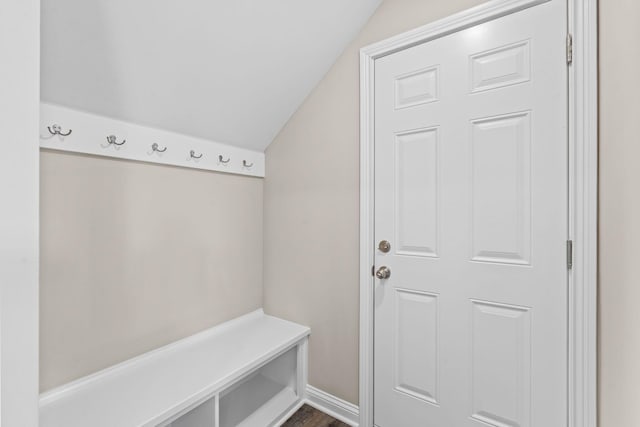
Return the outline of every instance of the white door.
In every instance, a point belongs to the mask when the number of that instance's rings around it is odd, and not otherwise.
[[[375,280],[374,422],[379,427],[463,427],[467,426],[526,427],[559,427],[567,424],[567,211],[568,197],[566,21],[566,3],[554,0],[387,56],[375,62],[375,239],[389,241],[390,251],[376,249],[375,268],[388,267],[391,277]]]

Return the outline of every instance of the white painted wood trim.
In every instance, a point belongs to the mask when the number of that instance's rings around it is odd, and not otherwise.
[[[373,90],[374,86],[374,57],[363,49],[360,53],[360,164],[360,268],[359,359],[359,402],[360,410],[359,425],[369,427],[373,426],[374,378],[374,301],[372,269],[374,264],[374,195],[374,169],[375,159],[373,146],[374,124],[373,118],[374,106]]]
[[[220,396],[221,395],[217,394],[214,397],[214,418],[213,423],[214,427],[219,427],[220,421]]]
[[[297,361],[296,393],[300,399],[306,399],[307,395],[308,373],[308,353],[309,339],[307,338],[298,346]]]
[[[570,236],[574,241],[574,267],[570,278],[569,361],[569,427],[597,427],[597,231],[598,143],[597,29],[597,0],[567,0],[569,11],[569,31],[573,34],[574,60],[569,72],[570,100],[569,104],[570,152]],[[365,47],[360,50],[360,300],[360,426],[373,427],[373,321],[374,317],[372,268],[374,241],[374,209],[373,186],[374,166],[373,143],[373,113],[374,63],[376,59],[436,38],[543,3],[550,0],[494,0],[435,22]]]
[[[265,157],[263,152],[255,151],[154,128],[143,126],[47,103],[41,103],[40,136],[40,148],[65,151],[145,162],[258,177],[265,177]],[[52,135],[48,129],[54,125],[60,125],[64,134],[70,129],[72,133],[68,136]],[[118,144],[124,139],[126,143],[120,146],[107,143],[108,135],[116,135]],[[152,151],[152,146],[155,142],[160,150],[166,148],[165,152]],[[195,156],[200,158],[192,158],[190,154],[191,150],[195,151]],[[220,162],[219,156],[223,156],[223,160],[229,163]]]
[[[358,406],[348,402],[312,386],[308,384],[307,389],[307,397],[306,402],[311,406],[351,426],[357,427],[359,424],[359,410]]]
[[[598,237],[598,32],[598,0],[568,0],[569,31],[573,38],[573,62],[569,69],[569,137],[570,147],[569,230],[574,249],[573,269],[570,276],[569,303],[569,415],[568,426],[573,427],[597,427],[597,299]]]
[[[367,46],[361,49],[361,54],[368,58],[372,61],[376,59],[401,50],[459,31],[472,26],[476,25],[544,3],[551,0],[493,0],[414,29]]]
[[[0,70],[0,120],[2,124],[2,155],[0,159],[0,193],[1,197],[0,232],[0,426],[38,427],[38,373],[39,237],[39,153],[37,141],[37,131],[39,111],[40,0],[8,0],[2,2],[0,17],[0,56],[2,63]]]

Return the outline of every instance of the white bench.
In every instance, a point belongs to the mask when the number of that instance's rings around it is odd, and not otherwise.
[[[267,315],[259,310],[162,348],[143,355],[43,394],[40,399],[40,427],[128,427],[155,426],[188,427],[263,427],[279,425],[302,405],[307,381],[307,343],[310,330],[306,327]]]

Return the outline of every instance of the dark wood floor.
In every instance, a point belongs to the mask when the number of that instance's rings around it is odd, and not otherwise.
[[[337,420],[326,414],[310,406],[305,404],[288,420],[281,427],[349,427],[349,425]]]

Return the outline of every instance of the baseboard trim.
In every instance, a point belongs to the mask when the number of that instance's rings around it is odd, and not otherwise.
[[[315,408],[337,419],[354,427],[359,427],[359,407],[330,394],[316,388],[310,385],[307,385],[306,392],[306,403]]]

